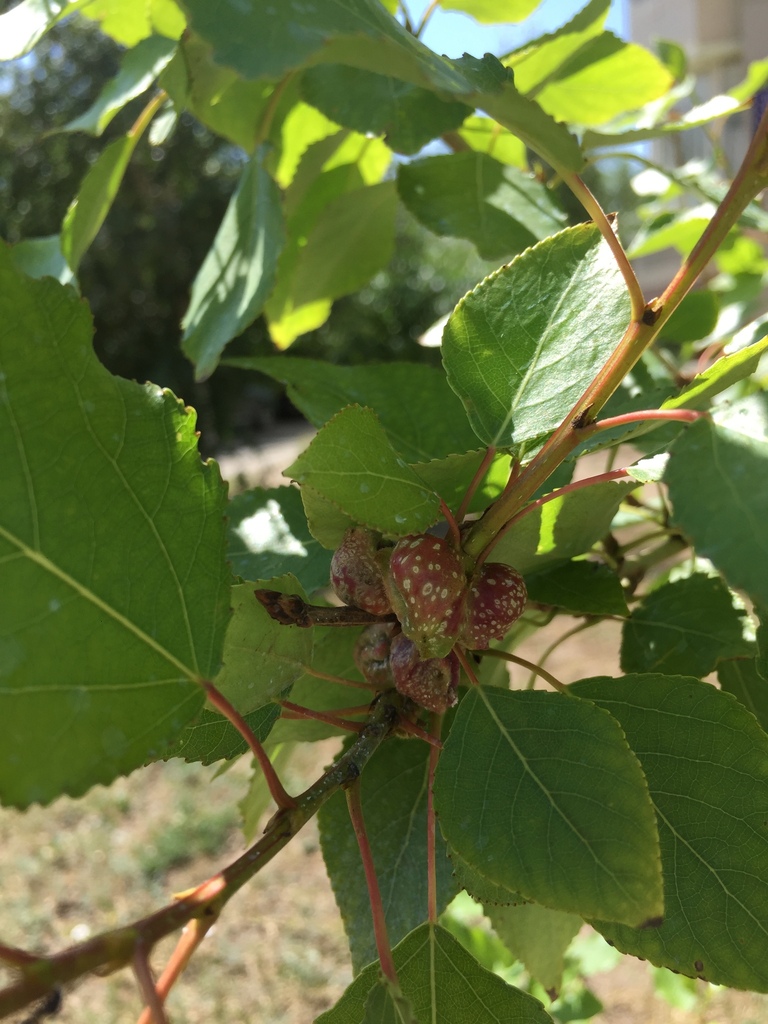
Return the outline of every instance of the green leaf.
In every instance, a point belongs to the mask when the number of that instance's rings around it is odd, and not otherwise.
[[[449,456],[424,463],[412,463],[411,467],[430,489],[434,491],[453,509],[457,509],[461,503],[481,464],[486,455],[486,450]],[[510,457],[505,454],[497,454],[493,459],[491,465],[471,500],[468,511],[475,512],[482,511],[501,494],[509,479],[511,462]]]
[[[512,22],[521,21],[528,17],[540,4],[542,0],[440,0],[440,6],[446,10],[457,10],[467,13],[480,22],[489,23]]]
[[[612,33],[606,31],[583,42],[576,52],[564,56],[564,60],[543,79],[534,80],[526,63],[513,63],[517,88],[522,92],[534,96],[545,110],[557,119],[583,125],[597,126],[628,110],[637,109],[665,94],[673,84],[673,78],[668,69],[652,54],[641,46],[623,41]],[[553,49],[562,48],[570,41],[567,36],[546,44]]]
[[[492,118],[473,115],[465,120],[458,134],[473,150],[484,153],[503,163],[523,169],[527,169],[527,159],[525,143],[513,133],[500,125]]]
[[[383,135],[390,148],[399,153],[414,154],[430,141],[448,131],[457,129],[473,109],[465,104],[444,100],[430,91],[390,77],[343,65],[323,65],[306,70],[301,81],[302,98],[336,123],[364,134]]]
[[[5,803],[21,806],[50,800],[63,793],[79,795],[96,783],[106,783],[158,756],[198,712],[203,702],[202,680],[212,678],[218,668],[228,615],[229,575],[224,559],[226,489],[214,465],[199,462],[193,414],[169,392],[112,377],[96,359],[91,348],[92,329],[87,308],[74,293],[51,279],[30,280],[13,267],[5,248],[0,251],[0,463],[3,467],[3,499],[0,514],[0,560],[4,562],[0,604],[0,689],[5,741],[0,767],[0,792]]]
[[[742,613],[735,608],[729,591],[720,578],[697,573],[689,577],[665,584],[645,595],[622,627],[621,667],[624,672],[655,672],[671,675],[687,675],[701,678],[713,671],[719,660],[744,653]]]
[[[266,307],[270,335],[278,347],[286,348],[300,335],[322,324],[329,314],[332,300],[357,290],[390,261],[394,245],[394,221],[396,202],[394,184],[389,182],[353,189],[353,183],[359,172],[356,163],[339,166],[321,175],[301,200],[288,223],[289,243],[279,265],[276,288]],[[290,213],[293,196],[290,192],[286,199],[286,209]],[[301,185],[301,166],[293,185]]]
[[[227,364],[262,372],[287,385],[287,394],[290,400],[315,427],[321,427],[343,408],[351,404],[365,405],[375,410],[391,442],[408,461],[417,462],[438,458],[476,446],[476,440],[459,401],[448,385],[442,371],[425,365],[396,362],[345,367],[322,361],[281,356],[231,359]]]
[[[83,131],[96,136],[100,136],[118,112],[130,101],[145,92],[168,63],[176,50],[176,42],[162,36],[151,35],[123,55],[119,74],[104,86],[95,102],[84,113],[63,126],[62,131]]]
[[[290,572],[308,593],[327,586],[330,572],[330,556],[311,535],[308,528],[299,490],[291,487],[279,487],[268,490],[258,488],[238,494],[230,501],[227,512],[228,543],[227,556],[234,573],[245,579],[267,579],[281,573]]]
[[[465,1024],[470,1021],[486,1024],[552,1024],[552,1020],[538,1001],[508,984],[496,975],[482,967],[449,933],[439,926],[425,924],[409,934],[392,952],[403,994],[411,1003],[419,1022],[435,1021],[444,1024]],[[378,963],[370,965],[352,982],[336,1005],[316,1019],[316,1024],[360,1024],[365,1021],[393,1024],[400,1024],[393,1007],[383,1005],[378,993],[380,985]],[[378,1010],[378,1016],[365,1014],[369,998],[371,1011]]]
[[[486,279],[461,300],[448,321],[443,336],[443,358],[450,385],[462,399],[475,432],[485,444],[512,448],[519,457],[529,452],[563,419],[618,343],[628,322],[629,304],[624,283],[608,247],[594,224],[572,226],[535,246]]]
[[[139,132],[121,137],[108,145],[87,172],[77,195],[70,205],[63,220],[61,232],[61,245],[62,251],[72,271],[76,272],[81,259],[102,226],[120,186],[126,169],[140,136]]]
[[[381,892],[389,938],[393,945],[427,919],[427,808],[429,745],[408,740],[394,740],[382,746],[367,765],[361,779],[361,795],[366,828]],[[353,970],[356,974],[367,964],[377,959],[368,892],[358,844],[351,825],[344,793],[337,793],[321,808],[318,818],[322,851],[350,945]],[[444,909],[457,891],[444,843],[439,835],[436,839],[436,873],[438,914]]]
[[[492,560],[508,563],[526,574],[585,553],[607,534],[620,504],[629,493],[639,485],[634,481],[607,481],[570,492],[549,501],[520,519],[493,548]]]
[[[422,531],[437,520],[439,513],[439,499],[425,488],[424,484],[392,447],[381,425],[372,410],[358,406],[349,406],[336,415],[318,434],[306,450],[284,473],[302,485],[306,484],[334,503],[354,521],[384,533],[398,536]]]
[[[536,103],[519,94],[497,59],[488,53],[480,60],[467,56],[456,61],[436,55],[394,20],[376,0],[349,0],[343,5],[291,0],[277,7],[265,0],[255,0],[245,8],[230,0],[214,9],[204,0],[187,0],[193,28],[212,45],[215,61],[249,78],[277,79],[307,64],[344,64],[402,80],[481,108],[522,139],[556,168],[579,171],[584,163],[577,140]]]
[[[488,907],[484,909],[498,935],[517,959],[523,963],[531,976],[553,997],[560,989],[564,965],[564,955],[572,940],[581,928],[582,922],[581,917],[529,903],[516,906]]]
[[[172,0],[146,0],[140,4],[132,0],[87,0],[81,9],[85,16],[100,23],[101,30],[123,46],[130,48],[154,33],[177,40],[185,29],[185,19],[178,5]]]
[[[223,665],[214,680],[215,686],[241,714],[246,714],[287,693],[292,683],[303,674],[304,665],[311,662],[313,638],[312,629],[283,625],[272,619],[254,595],[254,590],[262,588],[305,597],[297,580],[290,573],[276,578],[245,583],[232,587],[233,614],[228,626],[224,644]]]
[[[461,702],[438,765],[435,783],[435,806],[440,826],[450,847],[485,876],[543,905],[566,912],[621,921],[636,927],[660,917],[663,907],[657,833],[647,787],[639,765],[615,720],[591,704],[557,692],[486,690],[476,687]]]
[[[0,15],[0,61],[8,61],[16,59],[29,53],[50,28],[66,15],[82,6],[87,0],[72,3],[67,0],[22,0],[22,2]]]
[[[332,551],[338,547],[346,530],[355,524],[355,520],[344,513],[338,504],[330,500],[309,485],[304,484],[300,491],[309,530],[312,536],[325,548]]]
[[[768,681],[760,672],[760,662],[758,658],[742,658],[722,661],[718,666],[717,673],[721,689],[731,694],[748,710],[753,714],[762,728],[768,732]]]
[[[768,539],[765,528],[765,511],[768,506],[768,443],[715,425],[706,420],[699,420],[690,426],[673,445],[670,459],[664,476],[673,508],[673,522],[690,538],[699,554],[710,559],[733,587],[742,588],[756,601],[768,604]]]
[[[705,290],[692,292],[685,296],[680,304],[661,329],[659,337],[664,342],[678,344],[699,340],[708,337],[715,329],[720,309],[720,300],[716,293]]]
[[[202,123],[215,132],[252,154],[260,137],[260,131],[267,106],[273,99],[277,83],[262,80],[257,82],[245,81],[231,69],[219,67],[212,60],[209,47],[192,33],[182,40],[178,52],[161,77],[161,83],[171,97],[179,113],[189,110]],[[279,110],[275,109],[275,118],[279,117]]]
[[[626,616],[628,611],[623,589],[617,575],[604,564],[586,560],[578,560],[544,569],[525,577],[529,600],[536,603],[558,607],[576,615],[611,615]]]
[[[636,674],[619,679],[597,678],[574,684],[572,690],[606,708],[619,721],[642,764],[658,816],[664,879],[665,917],[659,928],[636,930],[601,922],[598,929],[619,949],[691,977],[702,977],[713,983],[760,991],[768,991],[768,826],[765,810],[768,799],[768,738],[752,717],[732,696],[691,678]]]
[[[398,190],[403,203],[424,225],[437,234],[466,238],[473,242],[482,258],[491,260],[515,254],[561,229],[566,218],[545,187],[532,176],[515,167],[504,164],[483,153],[470,151],[428,158],[400,165],[398,169]]]
[[[355,665],[353,653],[361,629],[314,626],[311,631],[313,639],[311,666],[313,672],[361,682],[363,678]],[[292,684],[290,701],[303,707],[330,713],[350,706],[354,694],[350,687],[306,671]],[[331,724],[319,721],[282,718],[275,726],[270,740],[275,743],[300,741],[312,742],[332,736],[348,735],[345,731]],[[361,704],[365,699],[365,694],[358,692]]]
[[[527,902],[519,893],[486,877],[477,868],[461,858],[455,851],[448,847],[448,853],[453,869],[454,876],[459,887],[464,890],[478,903],[496,905],[519,905]]]
[[[643,256],[651,255],[671,247],[675,248],[682,256],[687,256],[715,214],[715,206],[710,203],[704,203],[694,208],[690,208],[677,215],[663,215],[644,226],[633,240],[627,251],[629,256],[634,259]]]
[[[280,142],[280,156],[274,177],[281,188],[287,188],[290,184],[305,152],[315,143],[337,133],[339,128],[318,110],[302,102],[298,102],[293,106],[281,125]]]
[[[196,379],[204,379],[212,373],[226,344],[251,324],[261,311],[274,283],[277,261],[285,241],[279,191],[262,164],[263,154],[258,152],[245,166],[212,245],[194,281],[189,305],[182,322],[184,330],[182,348],[196,366]]]
[[[67,263],[61,249],[61,240],[59,234],[38,238],[25,239],[12,246],[9,250],[11,260],[18,269],[32,278],[51,277],[63,284],[74,283],[74,275]]]
[[[182,758],[188,762],[199,762],[206,765],[222,760],[230,760],[248,751],[248,746],[238,731],[218,712],[205,706],[194,722],[185,729],[164,755],[165,759],[172,757]],[[282,710],[277,704],[269,704],[242,716],[261,743],[268,737]]]
[[[666,399],[662,405],[664,409],[686,408],[700,410],[707,410],[711,404],[711,399],[734,384],[752,375],[756,370],[762,356],[768,349],[768,335],[752,345],[722,357],[701,373],[697,374],[690,383],[678,395]]]

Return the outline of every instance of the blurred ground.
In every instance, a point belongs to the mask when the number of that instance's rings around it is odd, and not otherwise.
[[[167,902],[174,893],[201,882],[234,858],[242,849],[237,803],[247,787],[249,768],[245,759],[216,779],[216,769],[176,762],[153,765],[107,787],[97,787],[81,800],[60,799],[49,809],[0,810],[0,866],[4,897],[0,903],[0,941],[32,950],[53,951],[146,914]],[[307,1024],[337,1000],[351,979],[346,942],[319,850],[313,822],[232,900],[173,992],[168,1005],[172,1024]],[[693,1010],[675,1010],[655,995],[648,965],[626,957],[617,969],[590,977],[589,984],[606,1008],[591,1020],[596,1024],[761,1024],[768,1019],[768,997],[718,990],[699,983],[701,999]],[[62,1010],[56,1019],[64,1024],[133,1024],[140,1012],[139,998],[130,974],[124,971],[108,977],[89,979],[65,994]],[[576,636],[553,652],[546,665],[564,682],[592,674],[615,673],[619,624],[607,622]],[[309,434],[292,428],[263,450],[235,452],[220,459],[224,473],[229,479],[272,486],[283,483],[280,472],[306,444]],[[304,789],[333,758],[336,740],[310,746],[292,766],[286,784],[294,792]],[[519,650],[534,661],[567,628],[560,624],[538,632]],[[153,963],[160,968],[175,943],[172,939],[160,946]],[[0,969],[0,982],[11,980]]]

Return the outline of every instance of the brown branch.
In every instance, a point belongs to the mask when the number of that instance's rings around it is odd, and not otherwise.
[[[0,991],[0,1018],[18,1010],[45,996],[57,987],[100,969],[114,970],[131,963],[138,948],[149,950],[161,939],[194,920],[213,920],[231,897],[281,850],[317,812],[332,795],[358,777],[367,762],[384,739],[394,730],[407,701],[394,691],[388,691],[375,701],[368,721],[360,735],[330,769],[297,798],[297,806],[278,811],[270,822],[262,838],[222,871],[172,903],[144,918],[52,955],[35,957],[32,961],[18,966],[18,980]]]
[[[314,626],[333,626],[348,627],[384,621],[395,621],[395,615],[381,616],[375,615],[353,607],[346,606],[330,608],[310,605],[297,595],[288,595],[272,590],[259,589],[253,592],[272,619],[283,625],[292,625],[301,628],[310,628]]]

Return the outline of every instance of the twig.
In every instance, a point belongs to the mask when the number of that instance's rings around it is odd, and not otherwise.
[[[189,922],[184,928],[176,946],[163,972],[155,985],[155,990],[160,1001],[164,1003],[171,989],[185,969],[194,953],[201,943],[215,922],[214,916],[204,919],[195,919]],[[146,1007],[138,1019],[137,1024],[153,1024],[151,1008]]]
[[[284,788],[264,748],[245,720],[227,699],[212,683],[207,681],[203,684],[209,702],[233,725],[245,740],[261,768],[271,795],[273,799],[279,808],[291,808],[296,806],[296,801]]]
[[[496,448],[489,445],[482,460],[467,489],[456,514],[456,520],[460,523],[463,521],[467,513],[472,499],[490,467],[496,454]]]
[[[389,691],[374,702],[369,720],[360,735],[330,769],[297,799],[297,807],[278,811],[269,824],[262,838],[225,869],[179,899],[144,918],[55,954],[39,957],[19,968],[20,979],[0,991],[0,1018],[18,1010],[43,997],[59,986],[103,968],[116,969],[131,962],[137,948],[151,949],[159,940],[181,928],[191,920],[215,918],[229,899],[288,843],[334,793],[358,777],[369,759],[395,727],[407,701],[394,691]]]
[[[344,730],[355,732],[360,732],[364,726],[364,723],[351,721],[328,712],[319,711],[301,706],[282,699],[278,704],[288,713],[281,716],[287,718],[319,721]],[[349,709],[338,709],[342,711],[349,711]]]
[[[552,674],[538,665],[526,659],[508,652],[496,649],[490,648],[481,652],[484,656],[488,655],[511,663],[517,664],[529,670],[545,679],[548,682],[558,691],[564,693],[568,693],[568,688]]]
[[[133,968],[142,994],[146,1009],[149,1013],[150,1024],[168,1024],[162,1001],[157,991],[148,958],[146,949],[138,943],[133,955]]]

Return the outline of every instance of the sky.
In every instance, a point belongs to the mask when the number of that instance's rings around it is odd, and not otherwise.
[[[507,25],[482,25],[466,15],[437,8],[429,22],[422,39],[425,44],[438,53],[453,57],[460,57],[465,51],[477,57],[488,51],[499,54],[512,50],[530,39],[555,29],[568,22],[575,13],[586,5],[587,0],[542,0],[539,6],[520,27]],[[606,27],[625,39],[628,28],[624,14],[626,0],[612,0]],[[406,5],[412,20],[418,22],[429,0],[406,0]]]

